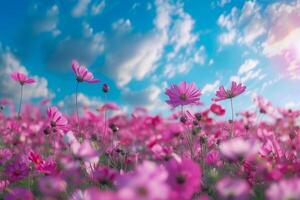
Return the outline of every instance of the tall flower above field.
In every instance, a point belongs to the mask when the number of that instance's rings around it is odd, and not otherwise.
[[[66,130],[67,124],[68,124],[68,120],[62,114],[58,109],[57,107],[53,106],[47,109],[47,114],[50,120],[50,124],[52,128],[56,128],[62,130]]]
[[[231,99],[241,94],[246,90],[246,86],[244,86],[240,83],[241,84],[237,84],[237,83],[233,81],[230,89],[225,89],[222,85],[216,93],[216,97],[218,97],[212,100],[216,101],[220,101],[228,99]]]
[[[27,84],[30,84],[35,83],[35,80],[22,73],[18,72],[14,72],[11,74],[11,78],[16,81],[21,85],[20,97],[18,113],[18,117],[20,117],[21,107],[22,107],[23,91],[23,86]]]
[[[88,71],[86,67],[82,65],[79,64],[78,61],[74,60],[72,62],[72,68],[76,76],[76,80],[79,82],[97,83],[98,83],[101,81],[97,79],[94,79],[94,77],[92,73]]]
[[[195,105],[200,104],[200,97],[201,93],[200,89],[198,89],[195,83],[190,83],[192,84],[187,83],[184,81],[177,85],[172,84],[166,91],[165,94],[170,98],[166,102],[174,108],[178,106],[191,105]]]
[[[79,83],[83,82],[94,83],[98,83],[101,81],[97,79],[94,79],[94,75],[90,72],[89,72],[85,66],[79,64],[77,60],[73,60],[72,63],[72,69],[76,76],[77,83],[76,86],[76,97],[75,101],[77,121],[77,128],[79,133],[79,120],[78,103],[78,89]]]

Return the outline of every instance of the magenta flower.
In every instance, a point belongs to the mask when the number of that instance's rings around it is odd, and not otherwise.
[[[229,140],[228,140],[221,143],[220,146],[220,150],[223,156],[227,158],[228,160],[235,161],[243,159],[249,159],[258,154],[261,144],[254,140],[247,140],[240,138],[234,138]]]
[[[24,178],[29,174],[29,170],[28,166],[24,163],[23,162],[19,162],[15,161],[7,166],[5,170],[5,173],[8,177],[10,181],[14,182],[20,180]]]
[[[45,177],[41,177],[38,182],[39,188],[42,193],[51,196],[56,196],[60,193],[65,191],[67,187],[67,184],[61,177],[57,176],[43,176]]]
[[[200,99],[201,91],[196,87],[195,83],[193,83],[189,84],[184,81],[185,82],[182,82],[178,85],[171,85],[170,88],[166,89],[166,90],[165,94],[170,98],[166,102],[174,108],[181,105],[181,106],[188,105],[197,104],[195,105],[200,104]]]
[[[298,178],[289,178],[291,179],[282,180],[278,182],[273,183],[266,191],[266,196],[268,200],[281,200],[296,199],[300,199],[300,179]]]
[[[8,192],[4,197],[4,200],[33,200],[34,198],[33,194],[28,190],[24,188],[21,188],[17,187]]]
[[[161,166],[156,165],[154,162],[149,161],[145,161],[135,169],[134,173],[126,175],[120,179],[118,183],[119,187],[118,196],[119,194],[120,199],[125,200],[166,200],[172,198],[168,198],[169,192],[169,188],[166,182],[168,175],[167,171]]]
[[[35,83],[35,80],[31,78],[30,78],[24,74],[19,72],[14,72],[11,74],[11,78],[16,81],[20,83],[20,85],[30,84]]]
[[[250,187],[246,180],[240,179],[235,179],[228,177],[226,177],[222,179],[216,184],[216,188],[218,192],[218,193],[222,199],[240,200],[244,200],[249,199],[250,189]]]
[[[88,71],[86,67],[82,65],[79,65],[78,61],[74,60],[72,62],[72,68],[76,76],[76,80],[79,82],[80,82],[97,83],[101,81],[97,79],[94,79],[94,77],[92,73]]]
[[[174,159],[171,159],[166,165],[166,170],[167,168],[169,174],[168,178],[168,182],[171,187],[172,190],[170,199],[186,200],[191,199],[192,195],[200,190],[201,178],[201,170],[198,164],[189,159],[185,159],[179,162]]]
[[[228,99],[231,99],[241,94],[246,90],[246,86],[244,86],[241,84],[237,84],[237,83],[233,81],[230,89],[226,90],[225,89],[222,85],[216,93],[217,98],[213,99],[215,101],[220,101]]]
[[[67,129],[68,121],[62,114],[58,109],[57,107],[53,106],[47,109],[47,114],[50,120],[50,124],[52,128],[56,128],[61,130],[65,130]]]

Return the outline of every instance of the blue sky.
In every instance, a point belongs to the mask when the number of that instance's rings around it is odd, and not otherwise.
[[[300,94],[298,88],[300,75],[299,71],[300,57],[300,14],[300,1],[294,0],[269,1],[265,0],[250,1],[238,0],[190,0],[182,1],[162,0],[146,1],[128,0],[124,1],[92,0],[37,1],[21,0],[1,1],[0,12],[0,76],[0,97],[18,98],[18,87],[6,77],[13,71],[23,71],[37,78],[38,84],[26,88],[25,100],[35,102],[48,97],[52,98],[52,103],[70,111],[74,105],[75,79],[71,67],[71,60],[76,59],[87,66],[102,83],[108,83],[112,89],[106,100],[118,102],[125,110],[137,106],[143,106],[154,112],[165,112],[169,107],[163,102],[167,98],[163,92],[168,85],[182,81],[195,82],[203,91],[202,101],[209,107],[215,91],[222,84],[229,86],[231,79],[244,83],[248,88],[247,93],[236,99],[237,110],[251,107],[252,95],[263,95],[278,106],[299,107]],[[80,103],[93,107],[100,105],[105,100],[101,90],[101,85],[80,84]]]

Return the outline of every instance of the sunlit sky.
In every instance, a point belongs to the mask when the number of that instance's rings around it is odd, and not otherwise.
[[[76,59],[94,73],[95,77],[110,85],[111,89],[106,100],[101,90],[102,84],[80,84],[79,104],[96,107],[105,101],[114,101],[121,105],[125,110],[137,106],[145,107],[154,112],[165,112],[169,108],[164,102],[167,98],[163,91],[172,83],[179,83],[180,81],[195,82],[202,91],[201,99],[205,106],[209,106],[214,93],[220,85],[228,86],[232,80],[244,83],[247,87],[247,92],[236,99],[237,110],[251,108],[253,95],[262,95],[278,106],[299,107],[300,92],[299,88],[300,70],[300,0],[259,0],[255,1],[233,0],[190,0],[182,1],[160,0],[153,1],[121,0],[62,0],[33,1],[27,0],[3,0],[0,4],[0,97],[19,99],[19,87],[9,79],[9,74],[13,71],[22,71],[38,79],[38,84],[26,87],[25,100],[35,102],[49,97],[53,105],[59,105],[62,109],[71,110],[74,106],[75,78],[71,68],[71,60]]]

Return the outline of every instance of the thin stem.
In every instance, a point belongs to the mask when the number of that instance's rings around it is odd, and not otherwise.
[[[234,99],[230,98],[231,106],[231,136],[230,134],[231,138],[233,137],[234,125],[234,115],[233,104],[233,100]]]
[[[77,126],[78,134],[80,129],[79,130],[80,126],[79,128],[79,118],[78,103],[78,89],[79,83],[77,80],[76,89],[76,95],[75,99],[76,109],[76,114],[77,120],[76,118],[77,122]]]
[[[105,109],[104,112],[104,121],[105,119],[104,124],[105,128],[104,126],[105,129],[104,130],[104,137],[106,137],[107,129],[107,109]],[[107,100],[107,94],[105,94],[105,103]]]
[[[21,85],[20,99],[18,113],[18,118],[20,118],[21,109],[23,96],[23,85]]]

